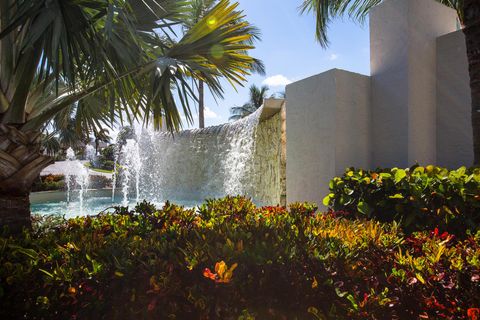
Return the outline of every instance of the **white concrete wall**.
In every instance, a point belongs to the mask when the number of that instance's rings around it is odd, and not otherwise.
[[[457,27],[456,12],[449,8],[433,0],[387,0],[372,10],[370,14],[372,96],[373,152],[373,165],[385,167],[399,166],[406,167],[418,161],[423,164],[434,163],[436,159],[436,37],[454,31]]]
[[[335,176],[341,175],[346,167],[374,168],[379,167],[408,167],[416,162],[451,167],[471,164],[473,158],[470,113],[470,92],[464,38],[461,32],[449,33],[457,29],[457,17],[455,11],[432,0],[387,0],[371,11],[370,17],[371,39],[371,77],[364,76],[336,69],[287,85],[286,121],[287,149],[286,156],[287,202],[302,201],[311,201],[319,204],[328,191],[328,182]]]
[[[437,38],[437,164],[449,168],[456,168],[473,163],[473,145],[471,115],[471,94],[469,81],[468,64],[466,52],[465,37],[462,31],[457,31]]]
[[[287,193],[287,202],[304,201],[311,201],[321,205],[323,197],[328,193],[328,183],[331,178],[342,173],[347,166],[370,167],[370,120],[371,116],[369,111],[370,99],[370,77],[335,69],[288,85],[286,89],[287,100],[286,109],[287,156],[286,167]]]

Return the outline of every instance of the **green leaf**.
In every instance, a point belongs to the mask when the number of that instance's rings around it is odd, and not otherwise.
[[[330,204],[331,199],[333,199],[335,195],[332,193],[331,193],[325,197],[322,202],[323,204],[324,205],[328,207]]]
[[[395,183],[398,183],[402,181],[407,175],[405,170],[401,169],[397,169],[394,176],[395,178]]]
[[[54,278],[54,275],[51,273],[43,269],[40,269],[38,270],[44,273],[48,276],[52,278]]]
[[[359,202],[357,206],[357,210],[361,213],[367,216],[369,216],[372,211],[373,211],[372,209],[366,202],[362,201],[360,202]]]
[[[390,199],[404,199],[404,196],[402,194],[398,193],[392,196],[389,196]]]
[[[356,302],[354,297],[352,296],[354,295],[349,294],[347,297],[347,298],[351,303],[355,310],[358,310],[358,304]]]

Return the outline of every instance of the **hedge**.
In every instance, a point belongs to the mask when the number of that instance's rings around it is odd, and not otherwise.
[[[148,203],[139,204],[135,209],[117,208],[115,213],[73,219],[46,223],[44,217],[34,223],[35,228],[16,238],[0,238],[0,319],[301,319],[474,319],[480,308],[480,230],[462,239],[438,229],[404,235],[397,223],[382,223],[371,220],[346,220],[341,212],[317,214],[315,206],[308,204],[293,204],[289,207],[256,207],[247,199],[238,196],[209,201],[195,209],[187,209],[168,203],[161,210]]]
[[[464,167],[450,171],[444,168],[431,166],[423,167],[417,165],[408,169],[379,169],[371,171],[351,168],[347,170],[343,176],[334,178],[330,183],[330,193],[324,200],[324,204],[335,210],[347,211],[351,218],[370,218],[385,222],[400,221],[406,232],[437,228],[462,235],[466,230],[477,228],[480,222],[480,168],[468,169]]]

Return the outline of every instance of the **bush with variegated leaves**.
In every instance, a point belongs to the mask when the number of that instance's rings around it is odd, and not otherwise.
[[[44,219],[35,222],[35,228],[16,238],[0,238],[0,319],[345,319],[474,319],[480,305],[480,231],[460,239],[442,230],[432,230],[405,236],[397,223],[386,224],[371,220],[350,220],[342,218],[344,213],[317,214],[314,204],[294,204],[287,209],[280,207],[255,207],[250,200],[240,197],[228,197],[220,200],[210,200],[198,208],[187,209],[167,203],[161,210],[148,203],[141,203],[135,209],[117,208],[116,213],[72,219],[67,221],[50,220],[50,225],[41,224]]]

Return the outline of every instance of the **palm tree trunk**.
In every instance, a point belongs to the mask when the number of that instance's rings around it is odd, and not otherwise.
[[[53,162],[51,158],[41,154],[40,149],[40,132],[34,131],[22,132],[13,126],[0,124],[0,229],[8,225],[10,232],[16,232],[21,231],[22,227],[30,227],[30,208],[29,195],[33,182],[39,175],[44,168]]]
[[[480,0],[464,0],[464,22],[465,26],[464,31],[466,39],[467,53],[469,66],[470,82],[472,101],[472,124],[473,132],[474,154],[474,165],[480,165]]]
[[[205,127],[204,110],[204,82],[201,80],[199,80],[199,128],[203,128]]]

